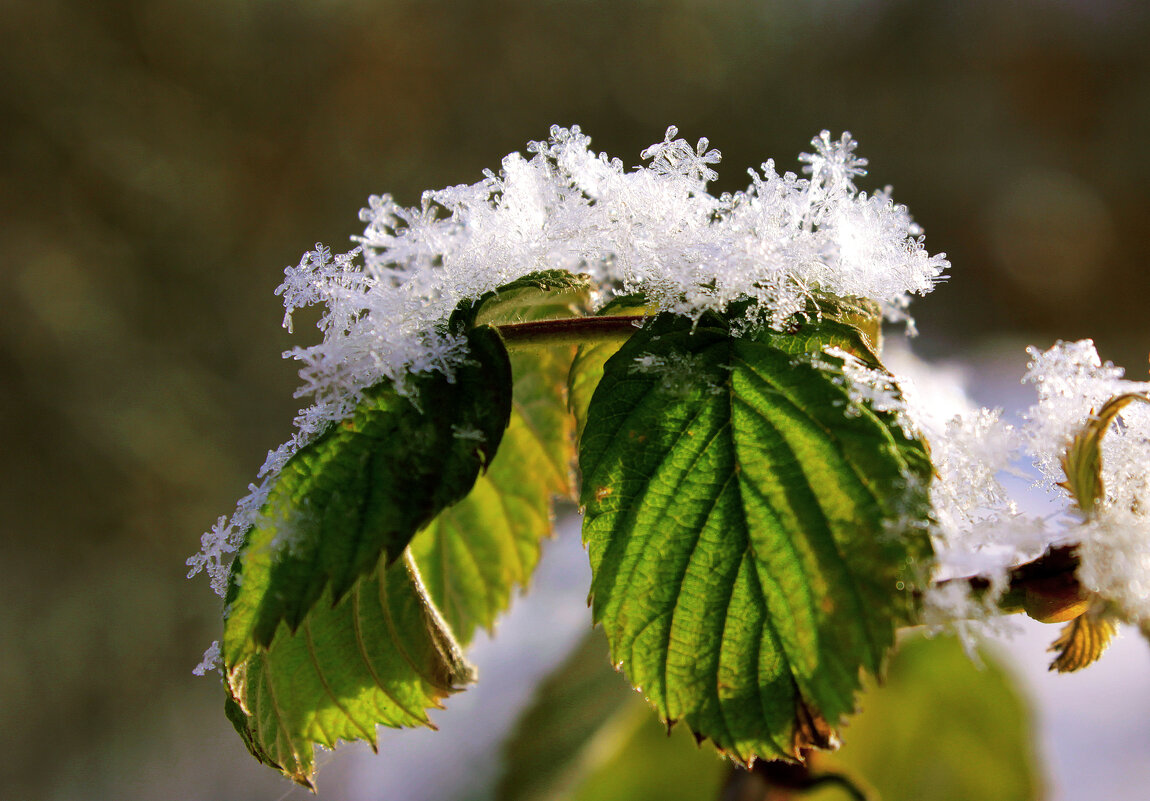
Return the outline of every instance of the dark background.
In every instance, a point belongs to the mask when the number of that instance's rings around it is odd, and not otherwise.
[[[890,185],[928,231],[927,248],[950,254],[953,277],[916,306],[922,353],[949,358],[1001,343],[1094,337],[1103,354],[1143,376],[1150,342],[1147,216],[1150,211],[1150,5],[1142,2],[698,2],[369,2],[365,0],[6,0],[0,10],[0,551],[0,787],[5,798],[276,798],[288,787],[250,760],[223,718],[218,684],[189,674],[217,630],[219,607],[202,578],[186,583],[184,561],[215,517],[230,510],[270,448],[289,437],[296,377],[280,351],[315,340],[306,328],[293,341],[279,327],[281,270],[320,240],[337,250],[362,228],[355,213],[373,191],[416,204],[421,190],[471,181],[553,124],[580,124],[600,148],[629,164],[673,122],[690,141],[705,135],[724,153],[716,192],[745,186],[747,169],[772,156],[787,170],[820,129],[853,131],[872,167],[864,188]]]

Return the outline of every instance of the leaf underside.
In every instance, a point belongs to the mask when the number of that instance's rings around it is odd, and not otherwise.
[[[696,322],[664,314],[643,328],[608,361],[589,408],[580,447],[584,532],[593,570],[593,617],[606,631],[614,660],[667,722],[683,721],[737,760],[798,757],[802,748],[833,744],[833,726],[854,708],[861,673],[879,674],[897,625],[910,617],[912,566],[930,556],[925,524],[930,466],[922,444],[905,436],[891,416],[851,402],[839,361],[830,356],[809,357],[829,344],[870,354],[858,330],[829,321],[806,322],[802,339],[769,332],[740,337],[716,314]]]
[[[450,379],[441,373],[412,376],[408,395],[401,395],[387,382],[368,390],[350,418],[333,426],[285,464],[233,565],[227,596],[222,649],[230,717],[256,759],[276,766],[296,781],[310,785],[314,745],[334,746],[340,738],[374,741],[376,724],[399,726],[428,725],[425,711],[472,676],[451,633],[429,600],[411,558],[402,558],[412,536],[446,506],[465,495],[498,446],[511,411],[511,365],[496,330],[485,325],[467,332],[469,354]]]
[[[514,384],[511,419],[495,458],[464,500],[442,511],[412,542],[411,549],[429,593],[461,644],[469,643],[478,627],[491,630],[498,615],[507,609],[516,586],[525,588],[538,562],[542,540],[553,532],[552,497],[573,497],[573,422],[567,411],[566,382],[575,349],[570,345],[510,353]],[[555,271],[526,277],[477,301],[470,310],[475,319],[489,324],[569,317],[586,307],[589,289],[586,279]]]
[[[1078,671],[1092,664],[1101,657],[1117,633],[1117,623],[1112,619],[1087,611],[1066,623],[1056,639],[1047,650],[1056,654],[1049,667],[1053,671],[1064,673]]]
[[[308,787],[314,773],[314,745],[334,748],[340,740],[365,740],[375,747],[376,726],[431,726],[425,710],[473,679],[473,673],[433,608],[428,605],[410,558],[402,558],[362,579],[334,606],[327,592],[294,634],[281,626],[271,644],[226,669],[229,716],[255,757]]]
[[[863,778],[875,791],[874,798],[889,801],[1034,801],[1049,797],[1043,791],[1029,706],[995,651],[980,646],[976,665],[959,639],[949,636],[927,637],[917,634],[901,638],[881,687],[869,681],[861,699],[861,713],[851,719],[843,749],[833,754],[816,754],[810,761],[816,772],[831,770]]]
[[[536,688],[533,699],[503,745],[503,768],[493,796],[501,801],[545,801],[564,797],[601,761],[625,742],[636,719],[650,721],[649,713],[637,696],[610,664],[606,640],[598,629],[588,632],[563,663]]]
[[[483,327],[467,332],[469,356],[450,379],[441,373],[414,375],[409,396],[400,395],[388,381],[367,390],[351,418],[337,424],[293,456],[279,474],[234,563],[228,592],[223,651],[225,662],[231,665],[258,647],[269,645],[281,621],[294,631],[326,590],[337,603],[359,578],[373,571],[381,557],[391,563],[401,555],[415,533],[445,507],[465,496],[496,451],[511,412],[511,378],[508,357],[494,328]]]

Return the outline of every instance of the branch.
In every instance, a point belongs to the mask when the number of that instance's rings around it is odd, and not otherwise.
[[[603,316],[566,318],[506,324],[497,327],[508,349],[513,350],[526,348],[592,344],[602,342],[625,342],[648,317],[643,315],[605,315]]]
[[[1079,558],[1075,546],[1057,546],[1049,549],[1039,558],[1010,569],[1007,589],[995,603],[1001,612],[1008,614],[1023,612],[1042,622],[1063,622],[1078,616],[1088,605],[1087,592],[1078,581],[1076,573],[1079,565]],[[987,595],[993,584],[986,576],[977,575],[938,582],[939,587],[957,583],[965,583],[976,598]]]

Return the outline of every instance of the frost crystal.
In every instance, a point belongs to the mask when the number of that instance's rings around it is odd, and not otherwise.
[[[698,392],[703,392],[714,395],[722,392],[723,388],[701,355],[671,353],[664,357],[650,354],[636,357],[628,373],[650,375],[659,379],[657,391],[675,398],[687,398]]]
[[[387,195],[373,196],[360,216],[367,225],[357,247],[338,257],[319,245],[286,271],[282,287],[289,325],[294,308],[324,303],[323,343],[291,352],[303,362],[301,394],[314,395],[318,404],[304,422],[309,430],[345,413],[345,399],[385,377],[401,386],[413,372],[451,369],[461,356],[459,343],[446,337],[441,326],[455,305],[532,271],[558,269],[591,274],[606,299],[614,291],[642,291],[658,308],[694,316],[742,298],[756,298],[765,316],[778,326],[815,292],[874,299],[892,316],[901,316],[911,294],[929,292],[947,267],[945,257],[928,255],[905,207],[894,204],[886,191],[869,196],[856,190],[854,180],[866,172],[849,133],[834,141],[825,131],[813,140],[816,153],[802,155],[809,178],[777,174],[769,161],[747,190],[717,198],[705,191],[721,155],[703,138],[693,147],[669,127],[665,139],[642,152],[651,165],[626,172],[621,161],[589,150],[590,139],[577,128],[552,127],[550,139],[528,144],[529,159],[516,152],[505,157],[499,174],[488,171],[480,182],[426,192],[418,208],[402,208]]]
[[[321,304],[323,342],[287,353],[301,362],[299,394],[315,401],[298,415],[294,439],[270,453],[255,485],[232,517],[204,536],[204,551],[188,561],[192,574],[206,568],[218,593],[226,585],[227,555],[236,551],[267,493],[267,486],[290,456],[333,422],[349,415],[362,390],[386,378],[403,393],[412,374],[437,370],[449,375],[465,355],[462,342],[446,334],[444,323],[457,304],[534,271],[557,269],[591,274],[603,301],[620,292],[643,292],[655,308],[697,317],[740,299],[755,299],[763,321],[779,328],[817,292],[877,301],[889,319],[902,320],[911,295],[929,293],[949,265],[943,255],[929,255],[906,207],[894,203],[886,190],[870,195],[857,190],[854,181],[867,173],[849,132],[835,140],[825,131],[813,140],[814,153],[801,155],[806,177],[777,172],[768,160],[743,191],[716,197],[706,191],[721,155],[703,138],[693,147],[671,126],[663,140],[641,153],[651,164],[627,172],[620,160],[590,150],[590,139],[577,127],[553,127],[547,140],[527,144],[528,157],[513,152],[477,183],[424,192],[419,207],[402,207],[388,195],[371,196],[359,217],[366,226],[355,247],[337,256],[321,243],[288,268],[281,288],[289,331],[295,309]]]
[[[219,669],[221,663],[220,644],[218,640],[212,642],[203,655],[202,660],[192,671],[194,675],[202,676],[211,671]]]
[[[1001,481],[1004,475],[1016,472],[1024,458],[1021,435],[1001,418],[1001,411],[976,407],[965,395],[962,375],[948,368],[924,364],[894,342],[884,356],[902,399],[901,408],[889,379],[868,386],[862,364],[855,368],[854,394],[866,402],[877,403],[897,413],[904,427],[924,436],[929,443],[936,476],[929,487],[933,519],[931,530],[936,562],[929,579],[933,582],[925,597],[925,622],[935,626],[991,615],[998,593],[1005,588],[1008,568],[1039,555],[1045,547],[1047,534],[1043,520],[1020,513]],[[992,589],[977,601],[970,596],[965,582],[937,583],[944,580],[980,574],[991,581]]]
[[[1121,617],[1144,624],[1150,620],[1150,405],[1135,403],[1122,408],[1119,418],[1101,440],[1102,476],[1105,495],[1095,514],[1073,533],[1079,544],[1080,565],[1078,576],[1085,587],[1115,605]],[[1150,393],[1150,383],[1125,380],[1123,370],[1100,360],[1090,339],[1072,343],[1061,342],[1046,352],[1031,348],[1032,363],[1026,378],[1038,387],[1038,402],[1028,413],[1029,445],[1049,487],[1064,480],[1059,458],[1074,435],[1104,403],[1117,395]]]
[[[1109,603],[1112,614],[1150,629],[1150,404],[1135,403],[1125,406],[1101,441],[1102,478],[1105,495],[1086,520],[1066,514],[1053,526],[1050,520],[1020,514],[998,478],[1032,463],[1041,475],[1038,484],[1072,511],[1062,459],[1072,439],[1107,401],[1119,395],[1150,393],[1150,383],[1125,380],[1122,369],[1101,361],[1091,341],[1061,342],[1045,352],[1029,348],[1032,360],[1025,380],[1036,385],[1038,397],[1018,430],[1002,422],[998,411],[972,409],[956,416],[940,430],[936,420],[920,424],[930,442],[937,476],[931,487],[937,565],[935,579],[978,574],[990,579],[993,585],[980,610],[958,583],[936,585],[927,595],[927,618],[936,623],[992,613],[995,591],[1004,588],[1007,568],[1034,558],[1051,545],[1076,544],[1080,561],[1078,577],[1083,586]],[[914,401],[914,381],[897,379],[907,398],[907,413],[916,420],[920,405]]]
[[[861,407],[865,406],[877,412],[888,412],[893,413],[902,430],[909,436],[913,436],[917,429],[907,414],[907,406],[894,377],[885,371],[870,368],[854,355],[838,347],[829,347],[824,350],[825,354],[842,361],[841,371],[850,397],[851,405],[847,410],[848,415],[856,416],[861,413]]]

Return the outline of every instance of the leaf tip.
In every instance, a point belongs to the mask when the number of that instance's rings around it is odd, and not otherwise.
[[[1117,627],[1112,619],[1090,610],[1071,620],[1064,626],[1059,635],[1047,650],[1057,654],[1049,666],[1050,671],[1062,673],[1074,672],[1085,668],[1100,658],[1117,632]]]
[[[820,712],[811,707],[804,699],[798,698],[796,705],[795,723],[792,735],[791,751],[793,758],[801,762],[805,761],[806,753],[812,750],[832,751],[837,749],[841,743],[837,733]]]

